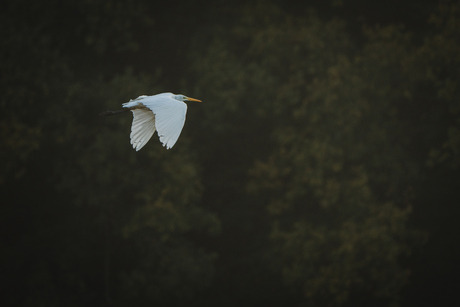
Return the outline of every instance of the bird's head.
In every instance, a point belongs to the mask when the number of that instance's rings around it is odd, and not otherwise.
[[[191,98],[180,94],[178,95],[174,95],[174,97],[176,100],[183,101],[193,101],[200,102],[202,101],[197,99]]]

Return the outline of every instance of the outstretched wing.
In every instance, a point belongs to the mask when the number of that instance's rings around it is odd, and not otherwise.
[[[133,113],[133,119],[130,137],[131,139],[131,143],[136,151],[139,151],[149,140],[152,136],[155,131],[155,116],[151,110],[147,108],[140,108],[138,109],[131,110]]]
[[[152,96],[142,99],[140,102],[152,111],[155,115],[155,126],[162,144],[168,149],[172,148],[178,139],[184,125],[187,111],[187,106],[184,102],[174,99],[171,93]]]

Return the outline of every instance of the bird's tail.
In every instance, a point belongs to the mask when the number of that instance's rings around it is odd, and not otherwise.
[[[129,107],[124,109],[115,111],[106,111],[99,114],[99,116],[106,116],[113,115],[126,112],[130,111]]]

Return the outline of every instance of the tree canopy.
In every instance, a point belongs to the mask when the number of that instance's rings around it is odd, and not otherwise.
[[[437,268],[437,249],[447,250],[450,240],[439,228],[439,224],[455,234],[458,208],[451,206],[460,200],[458,175],[460,144],[460,1],[442,1],[436,6],[421,1],[413,24],[383,18],[377,24],[348,12],[361,1],[333,1],[296,7],[274,1],[240,2],[199,0],[196,4],[165,5],[162,10],[153,2],[100,0],[35,2],[8,0],[0,14],[1,43],[0,174],[2,241],[2,288],[8,290],[7,305],[84,306],[226,306],[262,304],[268,306],[392,306],[407,302],[431,303],[413,289],[433,285],[423,281],[423,263],[446,279],[457,270],[453,256]],[[165,150],[155,135],[140,152],[133,151],[128,141],[132,115],[100,118],[97,114],[143,94],[150,95],[170,91],[201,99],[203,103],[189,104],[186,125],[174,149]]]

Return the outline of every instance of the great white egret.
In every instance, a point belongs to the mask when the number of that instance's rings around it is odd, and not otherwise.
[[[172,93],[163,93],[151,96],[142,95],[123,104],[124,109],[117,111],[107,111],[99,114],[102,116],[112,115],[130,111],[133,113],[133,119],[130,137],[132,146],[137,151],[141,149],[149,140],[156,130],[162,144],[168,149],[172,148],[178,139],[184,125],[187,111],[187,106],[183,101],[194,101],[201,102],[200,100],[181,95],[176,95]]]

